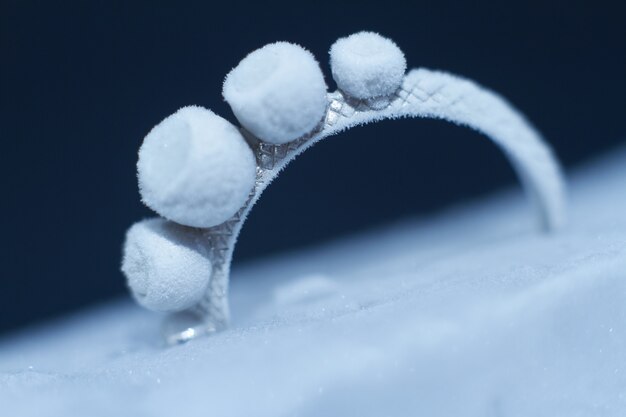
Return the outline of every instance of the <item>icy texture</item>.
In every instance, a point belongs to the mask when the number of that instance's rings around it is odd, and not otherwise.
[[[245,203],[255,183],[256,163],[252,151],[237,128],[227,121],[208,110],[200,107],[190,106],[181,109],[158,124],[146,137],[139,151],[138,170],[139,186],[144,203],[164,217],[184,225],[196,227],[211,227],[222,223],[234,215]]]
[[[338,40],[330,47],[330,62],[333,77],[341,90],[353,97],[363,99],[392,95],[400,85],[406,69],[406,60],[403,53],[397,45],[391,40],[373,32],[359,32]]]
[[[188,228],[158,218],[141,221],[132,226],[127,233],[124,249],[122,268],[132,293],[138,303],[149,309],[157,311],[177,311],[190,307],[196,303],[205,291],[211,276],[212,266],[204,245],[206,241],[198,230]]]
[[[223,95],[241,124],[256,136],[264,141],[278,144],[288,142],[311,131],[321,121],[326,109],[326,85],[319,65],[311,53],[300,46],[284,42],[277,42],[263,47],[249,54],[227,75],[223,87]]]
[[[325,135],[334,134],[357,125],[370,123],[388,118],[415,117],[436,118],[472,128],[486,135],[505,153],[520,179],[539,214],[540,226],[547,231],[556,229],[566,223],[565,187],[559,165],[551,149],[531,123],[513,106],[498,94],[465,78],[444,72],[431,70],[424,68],[416,68],[409,71],[396,95],[391,100],[388,106],[377,112],[365,111],[355,113],[349,108],[334,109],[332,103],[329,112],[332,128],[324,131]],[[350,117],[343,117],[344,112]]]
[[[91,311],[42,329],[30,329],[0,343],[0,403],[5,416],[253,416],[415,416],[624,417],[626,409],[626,149],[572,178],[570,225],[553,235],[536,234],[520,193],[510,193],[420,221],[407,222],[306,251],[234,268],[232,287],[233,327],[223,333],[170,349],[159,348],[159,319],[126,301]]]

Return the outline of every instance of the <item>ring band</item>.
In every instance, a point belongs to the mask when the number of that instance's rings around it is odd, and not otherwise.
[[[409,117],[441,119],[473,128],[492,140],[505,154],[513,166],[527,194],[535,206],[540,228],[544,231],[553,231],[565,222],[565,186],[560,167],[550,148],[522,115],[500,96],[466,79],[443,72],[420,68],[409,71],[393,94],[374,98],[358,99],[339,90],[327,94],[326,111],[323,118],[313,130],[292,141],[276,144],[261,140],[244,127],[241,131],[256,158],[256,182],[245,203],[229,220],[211,227],[199,229],[212,269],[211,276],[204,292],[196,303],[183,311],[170,316],[165,332],[165,339],[168,344],[178,343],[225,328],[229,321],[228,288],[231,262],[238,235],[251,208],[278,173],[299,154],[323,139],[355,126],[386,119]]]
[[[565,219],[564,208],[564,183],[559,166],[550,149],[533,127],[528,124],[522,116],[498,95],[482,88],[470,81],[441,72],[419,69],[408,72],[401,86],[384,107],[380,108],[380,102],[371,103],[366,100],[348,100],[339,92],[329,93],[328,98],[328,109],[323,123],[315,132],[287,144],[277,145],[264,143],[248,132],[244,133],[252,146],[257,159],[257,178],[255,188],[248,202],[231,220],[205,231],[214,269],[208,288],[201,301],[191,310],[204,320],[201,326],[192,332],[187,327],[166,336],[170,343],[181,342],[205,332],[211,332],[227,327],[229,320],[228,287],[231,262],[237,238],[247,215],[264,190],[276,177],[281,170],[299,154],[324,138],[355,126],[380,120],[407,117],[436,118],[471,127],[484,134],[499,146],[512,163],[526,191],[536,206],[540,227],[545,231],[551,231],[562,225]]]

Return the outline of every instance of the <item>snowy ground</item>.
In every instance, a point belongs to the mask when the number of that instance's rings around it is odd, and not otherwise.
[[[518,190],[420,221],[407,222],[314,249],[235,268],[232,289],[233,327],[227,332],[166,350],[158,345],[159,319],[124,300],[48,326],[11,337],[0,343],[0,414],[4,416],[302,416],[626,416],[626,148],[571,177],[570,226],[555,236],[537,235],[526,204]]]

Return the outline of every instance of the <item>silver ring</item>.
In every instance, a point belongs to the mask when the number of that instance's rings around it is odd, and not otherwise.
[[[553,231],[565,222],[565,186],[559,165],[551,150],[539,134],[514,107],[497,94],[481,87],[472,81],[443,72],[420,68],[409,71],[401,80],[400,86],[390,95],[366,98],[357,98],[341,90],[327,94],[323,117],[314,128],[307,133],[285,143],[269,143],[259,138],[245,127],[239,128],[256,158],[256,177],[254,185],[243,206],[229,219],[213,227],[184,229],[192,238],[192,244],[211,264],[210,278],[200,296],[191,305],[171,315],[164,328],[164,336],[167,344],[176,344],[226,328],[229,321],[228,288],[231,262],[238,235],[251,208],[274,178],[298,155],[322,139],[353,127],[386,119],[409,117],[442,119],[477,130],[493,141],[504,153],[512,164],[535,208],[541,231]],[[138,272],[126,265],[123,269],[127,276]],[[150,271],[142,271],[142,279],[149,279]],[[140,268],[146,265],[134,263],[131,267]]]

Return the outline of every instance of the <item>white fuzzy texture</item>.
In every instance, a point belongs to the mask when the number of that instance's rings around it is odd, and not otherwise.
[[[160,218],[139,221],[128,230],[124,247],[122,270],[126,276],[128,285],[136,301],[146,308],[157,311],[180,311],[193,305],[199,300],[206,288],[211,277],[212,265],[203,245],[203,240],[200,231],[184,227]]]
[[[326,86],[321,69],[312,54],[301,46],[285,42],[277,42],[263,47],[249,54],[227,75],[223,87],[223,95],[241,124],[256,136],[266,142],[278,144],[293,140],[311,131],[321,121],[326,109]]]
[[[339,88],[344,92],[355,98],[364,99],[391,95],[400,85],[406,69],[406,60],[403,53],[397,45],[391,40],[373,32],[359,32],[338,40],[333,44],[330,50],[330,59],[332,74]]]
[[[147,135],[139,152],[138,169],[138,179],[143,202],[162,216],[183,225],[197,227],[211,227],[222,223],[234,215],[245,203],[254,185],[256,174],[256,163],[252,151],[237,128],[227,121],[208,110],[200,107],[190,106],[181,109],[161,122]]]
[[[540,417],[625,417],[626,407],[626,149],[572,177],[570,226],[551,236],[535,234],[520,192],[511,192],[418,221],[408,221],[315,248],[260,260],[246,266],[235,264],[232,283],[233,326],[224,332],[169,349],[159,349],[161,319],[125,300],[76,314],[71,318],[0,339],[0,415],[9,417],[126,416],[157,417],[315,416]]]

